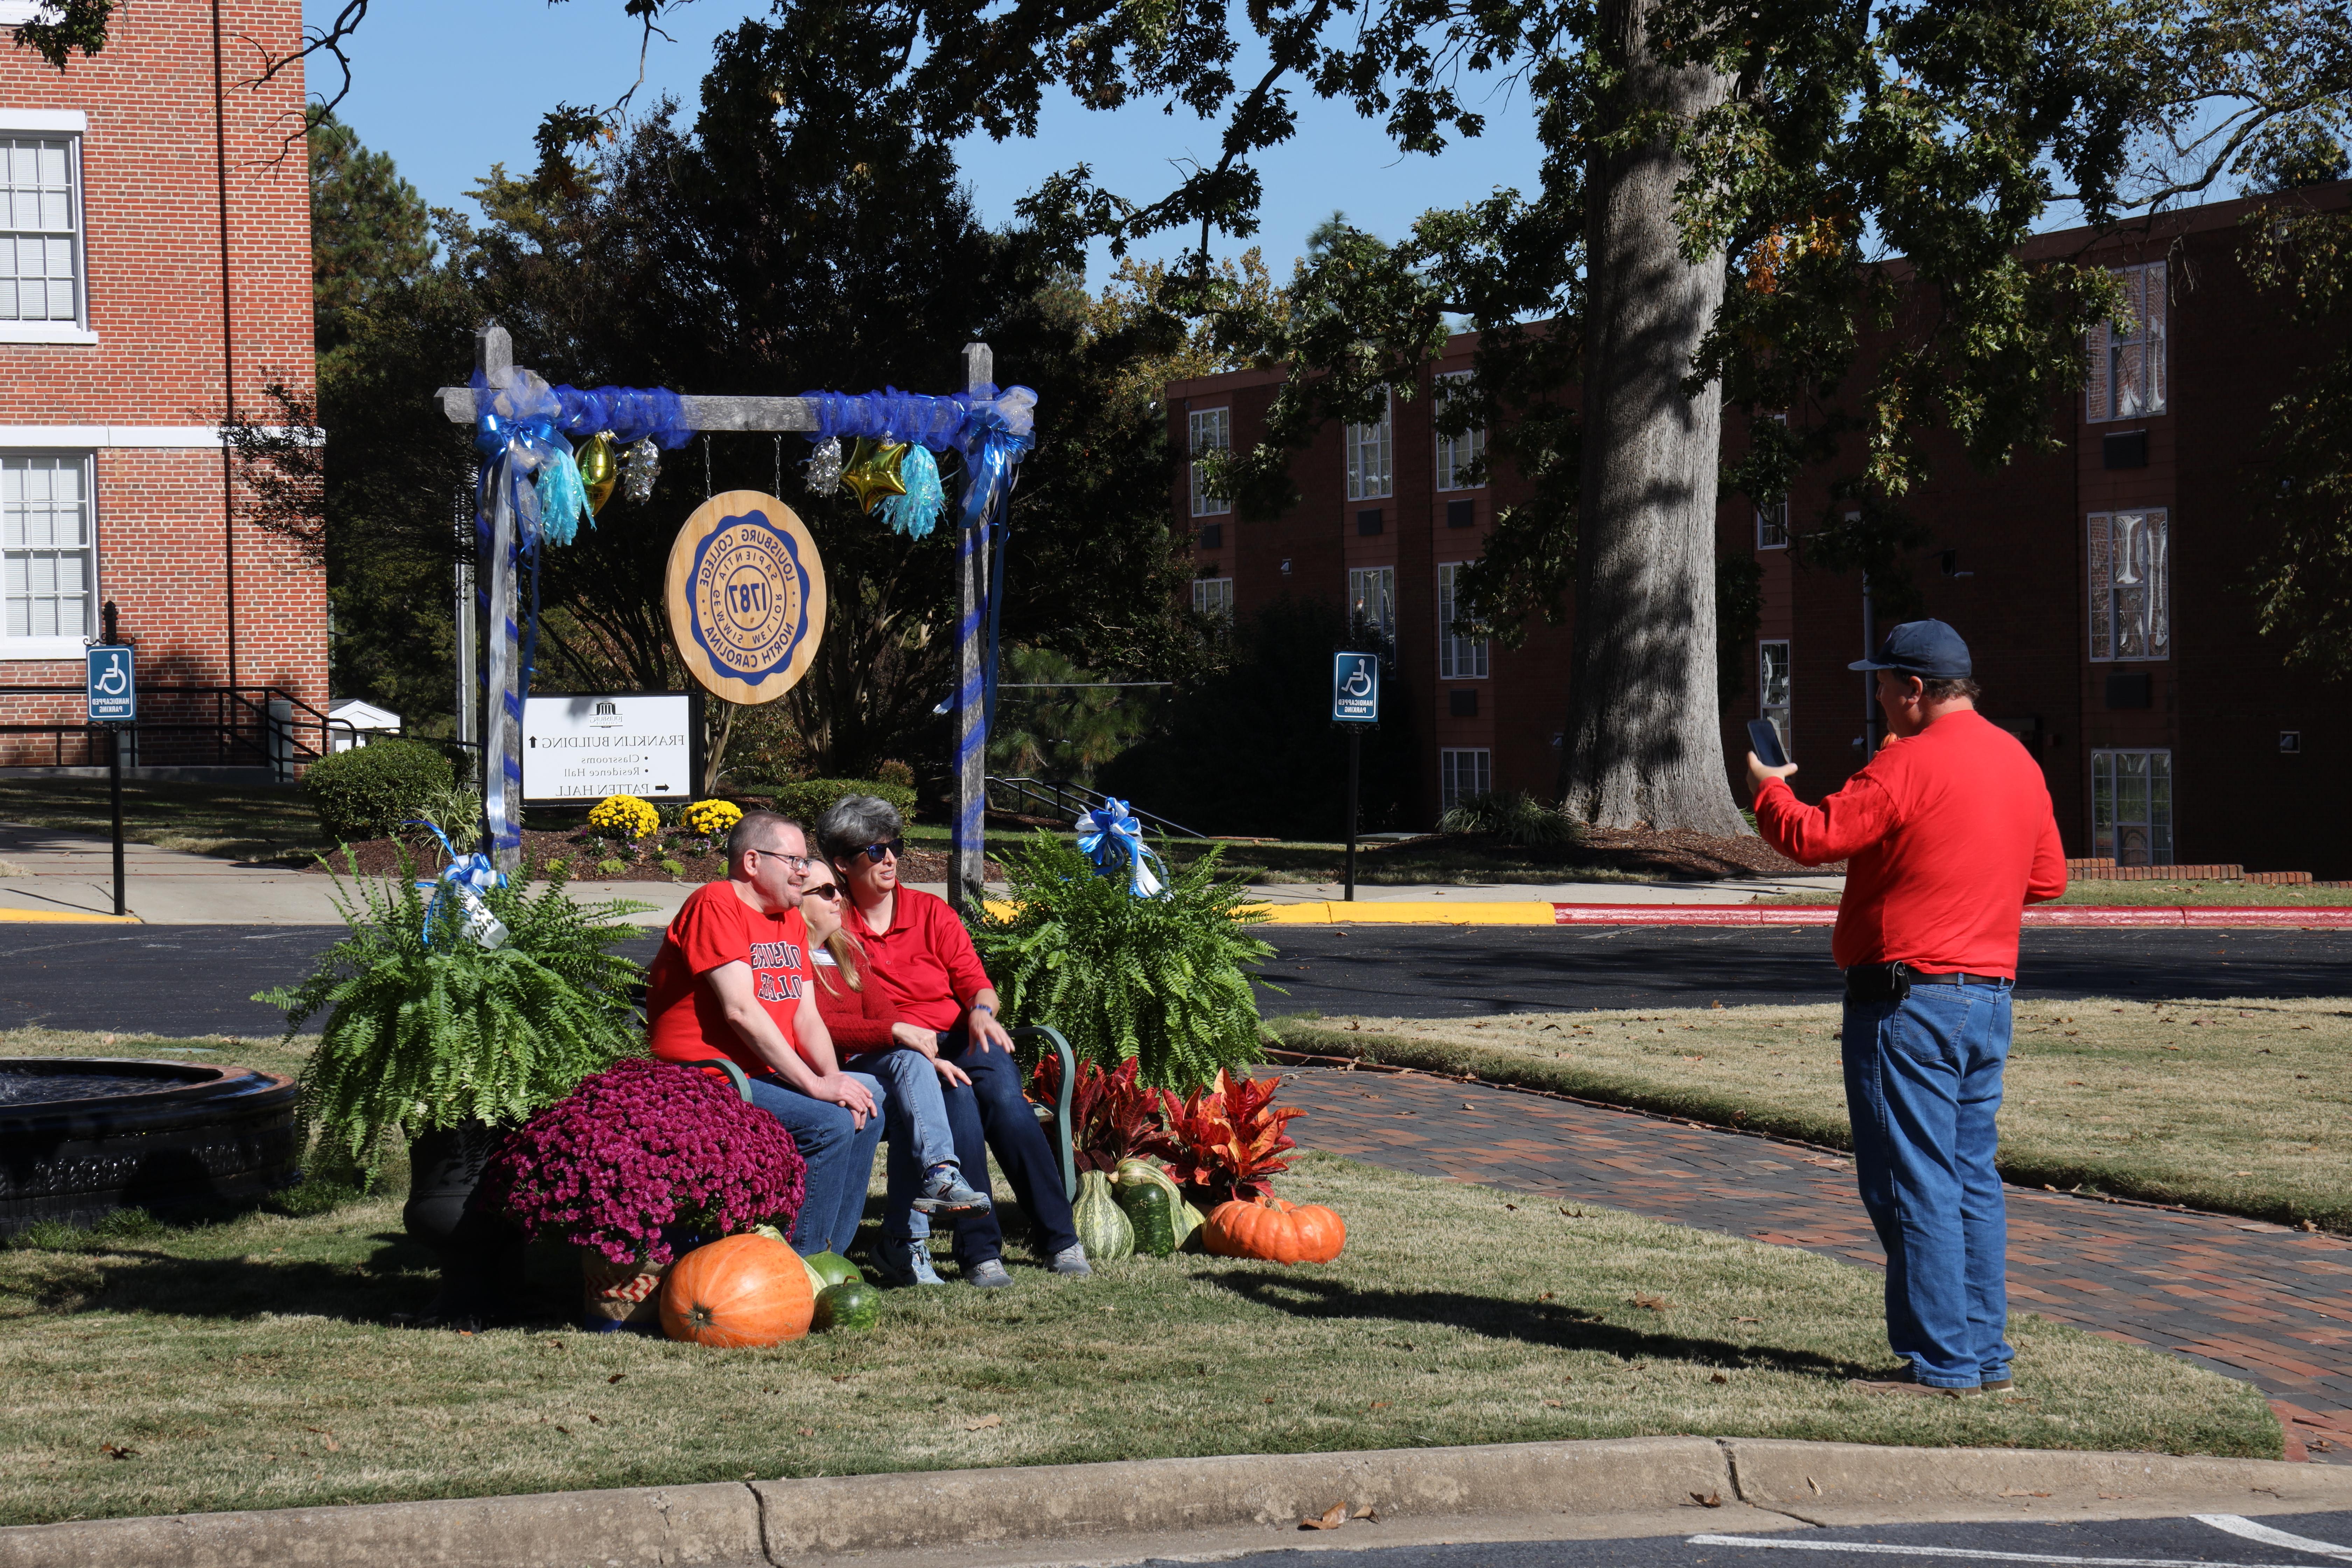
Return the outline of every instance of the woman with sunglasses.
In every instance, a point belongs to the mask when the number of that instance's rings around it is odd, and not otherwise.
[[[970,1080],[961,1068],[939,1058],[935,1034],[888,1019],[878,988],[867,984],[868,964],[856,940],[844,926],[841,886],[830,868],[814,861],[801,893],[801,907],[808,932],[813,992],[845,1070],[868,1075],[885,1088],[882,1112],[890,1152],[891,1196],[884,1216],[884,1247],[929,1232],[912,1227],[917,1215],[986,1214],[991,1199],[965,1180],[943,1091],[952,1087],[969,1089]]]
[[[1027,1100],[1011,1038],[996,1016],[1000,1001],[961,922],[942,899],[898,881],[904,824],[896,810],[878,797],[852,795],[837,802],[818,818],[817,844],[830,858],[847,899],[841,918],[860,946],[872,1015],[930,1038],[942,1068],[952,1065],[968,1082],[945,1090],[951,1121],[963,1104],[976,1110],[976,1125],[957,1128],[962,1170],[979,1173],[992,1151],[1057,1274],[1086,1275],[1091,1271],[1076,1231],[1058,1163]],[[968,1283],[987,1289],[1012,1283],[1003,1263],[1001,1232],[992,1213],[958,1225],[955,1254]],[[925,1242],[929,1227],[916,1210],[903,1239],[887,1226],[876,1260],[882,1272],[901,1282],[936,1282]],[[910,1173],[898,1160],[893,1138],[888,1214],[900,1213]]]

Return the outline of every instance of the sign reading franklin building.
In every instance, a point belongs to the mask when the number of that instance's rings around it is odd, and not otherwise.
[[[523,795],[526,801],[598,800],[612,795],[631,795],[652,800],[688,800],[693,793],[693,703],[699,700],[686,692],[595,695],[537,694],[527,697],[522,729]]]
[[[674,542],[667,567],[667,604],[672,632],[685,666],[707,689],[731,702],[754,705],[772,700],[794,686],[813,662],[824,628],[825,586],[821,561],[806,527],[784,502],[759,491],[735,490],[714,496],[693,513]]]

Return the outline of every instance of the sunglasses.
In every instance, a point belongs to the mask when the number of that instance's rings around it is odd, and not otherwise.
[[[841,890],[837,884],[827,884],[823,886],[803,888],[803,896],[814,896],[831,901],[840,898]]]
[[[896,858],[903,857],[904,840],[901,837],[884,843],[870,844],[852,852],[844,858],[852,858],[862,853],[870,862],[878,863],[887,856]]]

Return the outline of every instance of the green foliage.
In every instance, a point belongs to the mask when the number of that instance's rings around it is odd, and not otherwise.
[[[448,759],[436,750],[412,741],[384,739],[320,758],[305,771],[302,785],[328,836],[341,842],[389,837],[404,820],[417,816],[428,804],[445,805],[455,783]]]
[[[809,779],[767,786],[777,812],[805,826],[812,826],[824,810],[842,798],[854,795],[872,795],[897,809],[904,821],[912,822],[916,816],[916,794],[913,788],[877,779]]]
[[[1175,873],[1164,897],[1136,898],[1122,879],[1100,878],[1073,845],[1041,831],[1004,855],[1013,914],[982,919],[973,929],[973,938],[1004,1000],[1008,1021],[1051,1024],[1067,1038],[1079,1060],[1108,1070],[1133,1058],[1146,1084],[1181,1092],[1209,1085],[1224,1068],[1240,1068],[1261,1059],[1258,1014],[1247,969],[1276,951],[1245,929],[1264,915],[1249,909],[1240,882],[1219,877],[1220,846]]]
[[[1755,640],[1760,625],[1762,605],[1762,569],[1752,554],[1718,555],[1716,563],[1715,600],[1718,698],[1727,704],[1746,690],[1746,675],[1755,657]]]
[[[1228,661],[1208,667],[1178,694],[1167,728],[1122,754],[1100,772],[1100,788],[1194,831],[1333,841],[1345,836],[1348,739],[1329,723],[1331,654],[1341,647],[1382,651],[1381,703],[1388,721],[1362,737],[1360,826],[1367,832],[1404,826],[1421,761],[1412,745],[1410,691],[1378,637],[1364,638],[1335,605],[1284,599],[1267,605],[1234,626]]]
[[[123,1243],[151,1241],[167,1233],[170,1227],[141,1207],[126,1207],[103,1215],[85,1228],[55,1220],[38,1220],[20,1228],[8,1244],[18,1249],[60,1252],[100,1252],[118,1248]]]
[[[75,52],[89,58],[102,50],[107,40],[107,31],[116,0],[51,0],[34,11],[32,19],[13,28],[12,40],[17,47],[32,48],[49,65],[63,72]]]
[[[384,1130],[396,1124],[409,1136],[476,1120],[496,1124],[518,1122],[564,1096],[583,1078],[637,1048],[638,1026],[627,989],[641,974],[635,963],[605,950],[638,932],[620,918],[653,907],[621,900],[585,907],[570,898],[559,873],[536,895],[512,889],[492,889],[483,900],[509,931],[505,945],[485,950],[464,934],[461,910],[450,900],[428,921],[428,901],[406,867],[397,880],[360,882],[357,900],[339,899],[350,932],[324,952],[305,981],[254,997],[285,1011],[289,1037],[314,1014],[327,1012],[320,1040],[300,1076],[305,1116],[326,1149],[371,1164]]]
[[[1145,735],[1160,691],[1095,684],[1104,679],[1046,648],[1019,647],[1003,654],[995,724],[989,735],[989,769],[992,773],[1092,784],[1096,771]]]
[[[483,833],[483,805],[481,796],[472,785],[460,782],[425,795],[412,814],[438,826],[459,855],[475,852],[481,841]]]
[[[1442,832],[1488,836],[1511,845],[1534,847],[1552,847],[1574,842],[1578,836],[1578,825],[1555,805],[1521,792],[1481,794],[1462,801],[1441,816],[1438,826]]]

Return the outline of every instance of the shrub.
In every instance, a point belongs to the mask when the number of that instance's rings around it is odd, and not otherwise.
[[[604,797],[591,810],[588,820],[590,827],[602,836],[617,840],[631,841],[651,835],[661,826],[659,813],[650,802],[631,795],[617,795]]]
[[[657,862],[657,868],[667,875],[674,879],[683,877],[686,873],[687,868],[683,863],[672,858],[664,858]]]
[[[1244,908],[1248,895],[1237,880],[1219,878],[1220,846],[1177,871],[1162,897],[1135,898],[1125,877],[1100,878],[1076,847],[1041,830],[1006,855],[1011,916],[983,919],[972,931],[975,941],[1003,996],[1006,1017],[1055,1026],[1081,1061],[1109,1070],[1134,1058],[1143,1084],[1184,1092],[1213,1082],[1222,1069],[1259,1061],[1259,1016],[1245,968],[1276,951],[1244,930],[1263,913]]]
[[[1532,847],[1555,846],[1574,841],[1578,825],[1553,806],[1523,792],[1481,794],[1464,800],[1443,815],[1438,823],[1441,832],[1488,836],[1511,845]]]
[[[625,875],[630,868],[629,863],[615,858],[608,858],[598,862],[595,868],[598,874],[608,879]]]
[[[445,797],[455,784],[451,763],[437,750],[412,742],[383,738],[367,745],[328,755],[309,765],[303,779],[304,791],[328,836],[341,843],[390,837],[404,820],[419,816],[427,804]]]
[[[901,761],[886,760],[876,765],[875,777],[882,783],[909,790],[915,789],[917,783],[915,773],[910,765]]]
[[[804,825],[813,825],[824,810],[842,798],[855,795],[873,795],[894,807],[904,820],[911,823],[916,818],[916,792],[911,786],[896,784],[880,779],[810,779],[770,786],[777,813]]]

